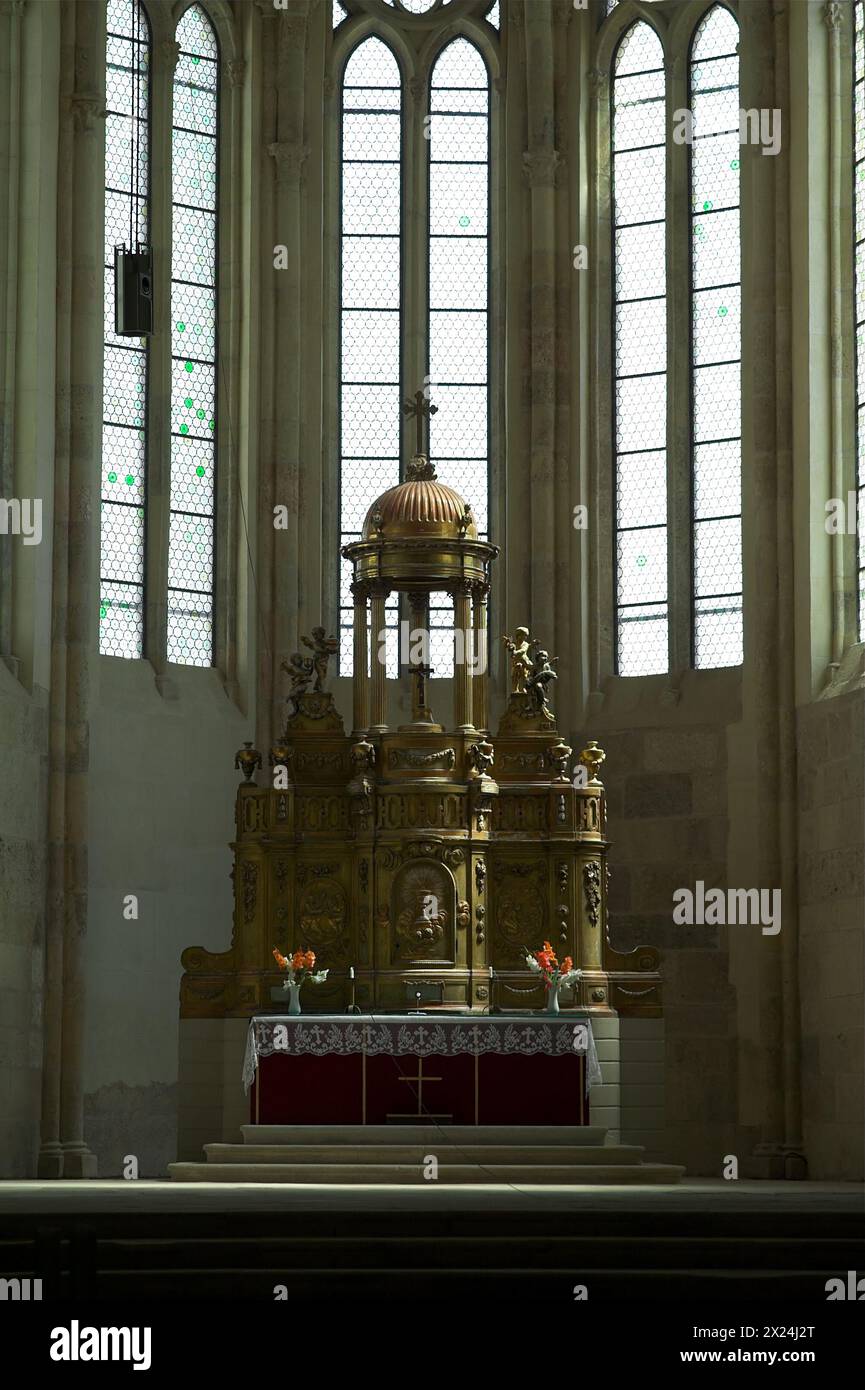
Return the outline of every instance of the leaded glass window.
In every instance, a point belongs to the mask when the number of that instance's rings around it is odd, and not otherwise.
[[[180,49],[174,77],[172,162],[173,176],[171,322],[172,366],[171,403],[171,486],[169,534],[167,656],[169,661],[206,667],[213,662],[213,601],[217,370],[216,290],[218,99],[218,46],[212,26],[199,5],[186,10],[175,32]]]
[[[342,545],[358,539],[370,500],[400,481],[401,407],[400,349],[402,296],[401,215],[402,94],[399,67],[391,50],[376,36],[361,43],[346,63],[342,90],[341,153],[342,193],[341,203],[340,416],[340,532]],[[352,673],[352,564],[343,560],[341,573],[339,669],[342,675]],[[397,598],[388,599],[387,673],[397,673]],[[373,652],[379,635],[373,634]]]
[[[690,66],[690,105],[694,123],[691,162],[691,250],[693,542],[693,661],[697,669],[735,665],[742,662],[741,401],[740,167],[738,25],[729,11],[719,4],[707,13],[694,34]]]
[[[457,490],[472,507],[480,536],[488,537],[489,224],[489,78],[483,58],[470,41],[458,37],[442,51],[433,67],[430,86],[429,159],[429,372],[432,398],[439,408],[430,423],[430,455],[440,479]],[[430,663],[437,677],[453,676],[452,603],[431,605]]]
[[[339,0],[332,0],[332,26],[335,30],[341,22],[348,16],[348,13]]]
[[[616,51],[611,92],[613,257],[614,271],[614,380],[616,661],[619,674],[640,675],[668,670],[666,419],[667,408],[665,76],[661,43],[649,23],[637,22],[627,30]]]
[[[149,241],[150,131],[149,115],[151,38],[147,16],[138,0],[107,0],[105,171],[104,332],[99,652],[136,659],[143,651],[143,625],[149,341],[117,336],[114,331],[114,246]]]
[[[856,404],[858,544],[859,641],[865,641],[865,253],[862,248],[865,243],[865,2],[856,0],[854,11],[855,36],[854,51],[854,168],[855,276],[856,366]]]

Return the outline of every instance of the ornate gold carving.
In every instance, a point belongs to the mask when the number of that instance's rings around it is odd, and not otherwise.
[[[471,913],[470,904],[465,900],[459,900],[457,908],[457,925],[460,929],[464,929],[468,928],[471,922]]]
[[[557,867],[559,893],[566,894],[569,884],[569,867],[567,861],[559,861]]]
[[[495,799],[493,807],[493,831],[504,833],[519,831],[544,831],[547,826],[547,801],[545,796],[512,796],[504,795]]]
[[[426,753],[421,749],[408,748],[402,749],[391,748],[389,752],[389,766],[393,769],[424,769],[439,768],[450,771],[455,767],[456,756],[453,747]]]
[[[244,861],[241,876],[244,923],[249,924],[254,920],[257,900],[257,891],[258,869],[257,865],[249,861]]]
[[[434,829],[466,829],[465,797],[457,793],[428,794],[408,793],[382,795],[378,797],[376,806],[377,826],[378,830],[423,828]]]
[[[286,860],[280,859],[276,861],[275,870],[275,876],[277,891],[278,895],[283,895],[286,889],[290,868],[290,863]]]
[[[335,863],[304,864],[298,866],[296,877],[299,886],[304,886],[310,878],[317,880],[335,875],[339,872],[339,865]]]
[[[590,783],[597,783],[599,770],[606,757],[604,750],[600,748],[596,741],[592,740],[578,753],[578,761],[587,769]]]
[[[301,831],[345,831],[349,829],[349,805],[344,797],[335,794],[331,796],[299,796],[298,801],[298,822]]]
[[[475,875],[476,891],[479,896],[483,895],[485,889],[486,875],[487,870],[485,861],[479,857],[475,862]]]
[[[443,865],[432,859],[410,861],[401,867],[394,878],[391,897],[392,917],[395,927],[392,954],[392,961],[408,962],[414,959],[453,959],[453,945],[451,935],[455,897],[452,879]]]
[[[471,770],[471,775],[476,778],[482,778],[487,776],[494,761],[494,749],[492,743],[485,739],[481,739],[469,746],[467,750],[467,756]]]
[[[334,882],[313,882],[303,891],[299,908],[299,922],[303,944],[317,949],[318,955],[327,948],[340,948],[346,921],[346,909],[345,896],[339,884]]]
[[[600,865],[595,861],[591,861],[584,866],[583,876],[584,880],[584,892],[587,916],[591,927],[597,929],[599,917],[601,900],[600,883]]]

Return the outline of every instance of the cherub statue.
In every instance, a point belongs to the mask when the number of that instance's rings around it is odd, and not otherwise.
[[[522,694],[526,692],[526,681],[532,670],[532,662],[530,654],[529,631],[526,627],[521,626],[516,628],[513,640],[506,635],[501,638],[511,657],[511,694]]]
[[[301,635],[301,640],[313,653],[312,663],[315,674],[315,683],[313,688],[315,692],[321,692],[324,688],[329,658],[338,651],[338,640],[333,636],[325,637],[325,627],[315,625],[312,629],[312,637]]]
[[[487,774],[494,761],[494,749],[492,743],[484,738],[469,746],[467,750],[467,755],[470,762],[473,776],[482,777]]]
[[[557,673],[552,669],[552,665],[547,651],[538,647],[533,643],[531,648],[532,664],[531,671],[526,681],[526,693],[528,697],[528,704],[534,713],[539,714],[550,713],[547,687],[550,682],[557,679]],[[559,659],[554,657],[553,663]]]
[[[291,689],[288,697],[292,704],[295,716],[299,711],[298,703],[300,696],[306,693],[312,681],[314,672],[314,663],[312,658],[307,658],[297,651],[290,654],[290,665],[283,661],[280,668],[289,675],[291,682]]]

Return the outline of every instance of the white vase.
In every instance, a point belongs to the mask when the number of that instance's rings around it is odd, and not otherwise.
[[[288,1013],[291,1015],[300,1015],[302,1011],[300,1003],[300,991],[301,987],[300,983],[294,983],[288,982],[287,989],[289,997],[289,1004]]]
[[[559,1008],[559,983],[551,983],[548,989],[548,994],[546,1012],[553,1015],[558,1015],[560,1011]]]

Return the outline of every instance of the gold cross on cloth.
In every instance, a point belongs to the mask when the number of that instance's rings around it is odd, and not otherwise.
[[[423,1115],[422,1094],[424,1083],[436,1081],[441,1081],[442,1077],[424,1076],[423,1071],[423,1057],[418,1057],[418,1075],[414,1077],[400,1076],[399,1080],[405,1082],[418,1082],[417,1104],[418,1106],[416,1113],[419,1117]]]

